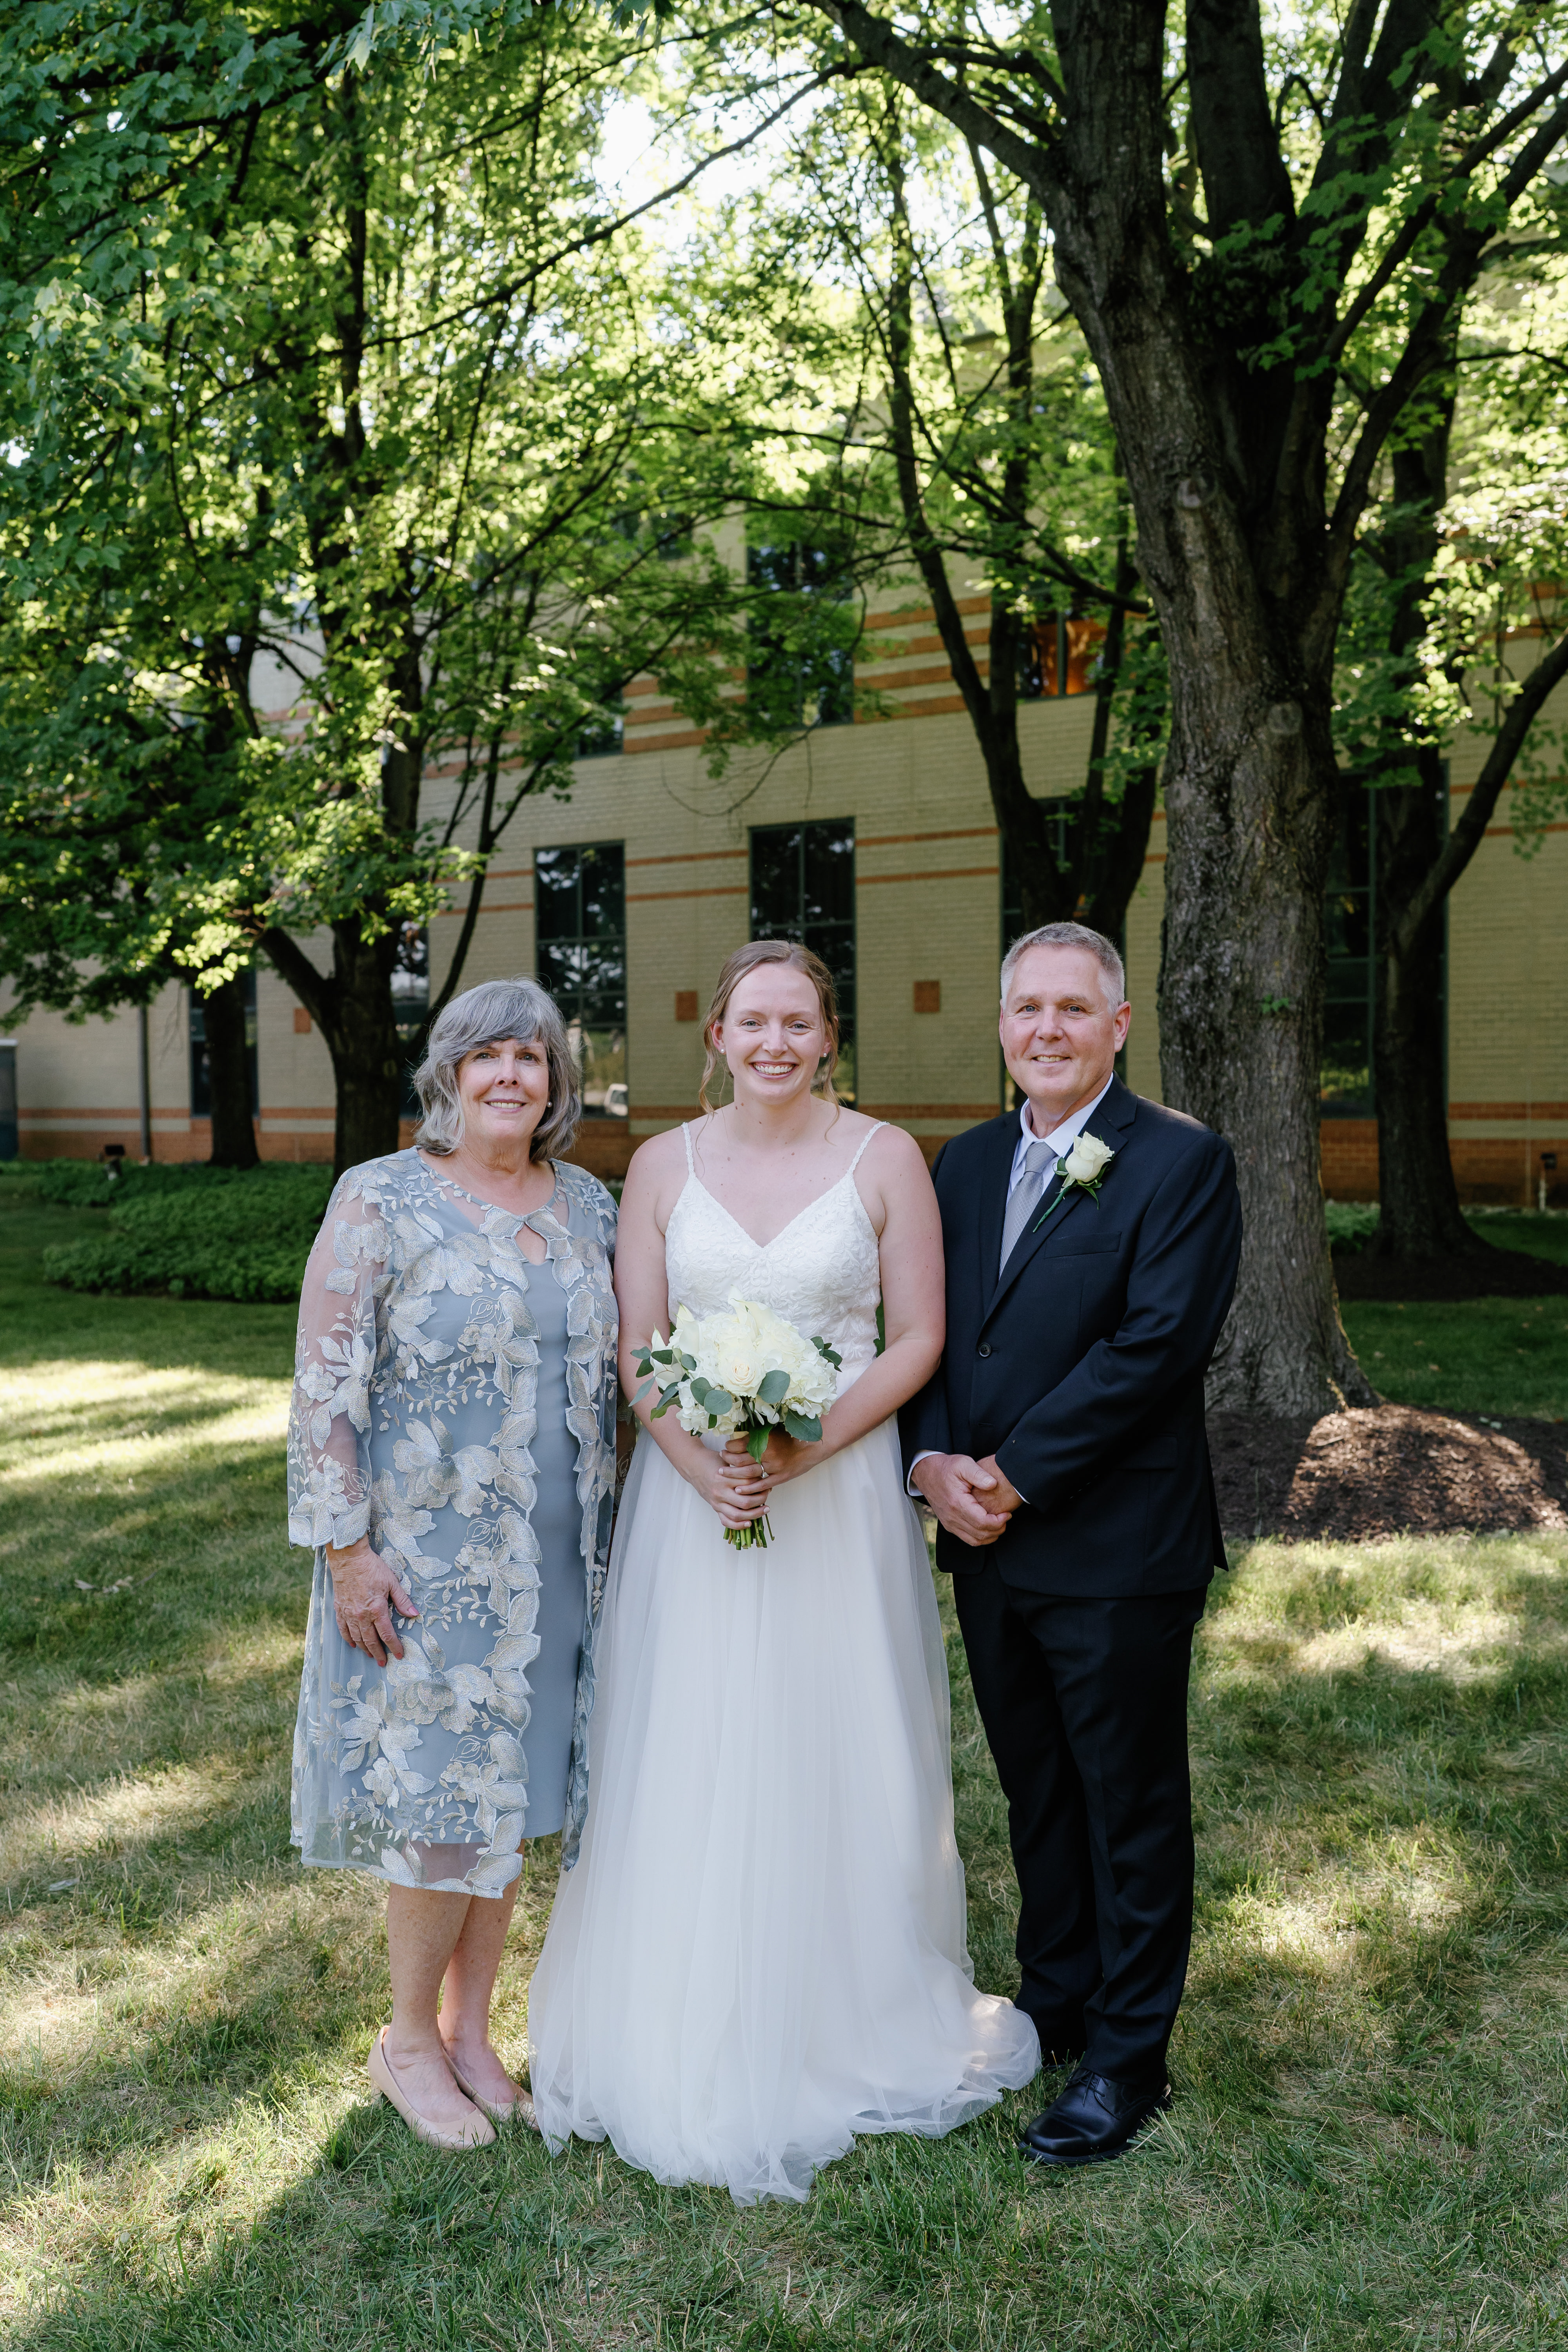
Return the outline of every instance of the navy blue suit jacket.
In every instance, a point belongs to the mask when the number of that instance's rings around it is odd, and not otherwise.
[[[1226,1560],[1205,1425],[1204,1377],[1235,1288],[1242,1224],[1233,1155],[1226,1141],[1194,1120],[1139,1097],[1115,1078],[1085,1128],[1114,1149],[1096,1200],[1072,1187],[1041,1229],[1036,1219],[997,1276],[1007,1188],[1020,1128],[1013,1113],[951,1139],[933,1166],[946,1253],[947,1334],[944,1356],[931,1381],[900,1412],[905,1474],[920,1451],[991,1455],[1026,1500],[994,1549],[974,1549],[939,1531],[938,1566],[961,1574],[994,1560],[1004,1580],[1038,1591],[1074,1596],[1167,1592],[1201,1587]],[[1059,1169],[1041,1211],[1061,1195]]]

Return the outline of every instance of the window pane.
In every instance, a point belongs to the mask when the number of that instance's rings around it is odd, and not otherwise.
[[[562,1011],[581,1081],[585,1116],[626,1117],[628,1108],[626,1049],[625,845],[595,844],[536,851],[537,976]]]
[[[585,847],[581,854],[582,894],[582,933],[617,941],[624,938],[624,848],[619,843]]]
[[[540,938],[573,938],[580,932],[579,887],[581,852],[574,848],[538,850],[535,855],[536,930]]]
[[[752,937],[800,937],[800,919],[802,831],[799,827],[754,828],[752,835]]]
[[[805,826],[802,919],[808,924],[819,921],[852,922],[854,910],[854,835],[849,825],[816,823]]]
[[[775,625],[765,600],[759,600],[749,621],[748,704],[763,724],[776,730],[850,722],[854,714],[854,656],[849,646],[821,642],[826,633],[815,617],[813,606],[845,604],[852,592],[841,553],[831,547],[795,542],[784,545],[759,545],[748,550],[748,575],[752,586],[775,592],[782,599]]]
[[[835,1087],[847,1101],[855,1097],[854,1051],[856,979],[853,820],[844,820],[752,830],[752,937],[797,939],[819,955],[833,976],[840,1017],[841,1057]]]

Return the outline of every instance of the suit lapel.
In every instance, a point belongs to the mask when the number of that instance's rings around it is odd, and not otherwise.
[[[1073,1216],[1085,1213],[1086,1196],[1081,1186],[1070,1187],[1063,1200],[1060,1162],[1035,1219],[1018,1241],[995,1286],[987,1313],[993,1312],[1038,1252],[1047,1246]],[[1123,1130],[1132,1125],[1138,1100],[1119,1078],[1112,1077],[1111,1087],[1081,1131],[1093,1134],[1103,1129]],[[1107,1173],[1107,1181],[1113,1181],[1114,1160]],[[1000,1223],[995,1246],[1000,1248]]]
[[[987,1299],[995,1286],[1002,1240],[1010,1173],[1019,1138],[1017,1115],[1008,1115],[995,1121],[987,1142],[981,1181],[978,1221],[980,1295]]]

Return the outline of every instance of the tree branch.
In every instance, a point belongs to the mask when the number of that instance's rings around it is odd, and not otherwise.
[[[1567,630],[1522,681],[1498,731],[1463,813],[1440,854],[1413,897],[1395,939],[1395,952],[1408,956],[1421,928],[1456,884],[1478,849],[1531,727],[1553,689],[1568,677],[1568,634]]]

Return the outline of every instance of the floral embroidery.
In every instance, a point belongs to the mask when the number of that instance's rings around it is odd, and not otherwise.
[[[290,1539],[318,1552],[294,1759],[294,1837],[308,1860],[359,1868],[404,1885],[454,1884],[498,1894],[517,1875],[529,1802],[522,1734],[531,1717],[529,1667],[539,1655],[540,1548],[531,1519],[537,1504],[539,1343],[527,1290],[534,1269],[516,1244],[521,1220],[462,1197],[462,1207],[414,1150],[350,1170],[336,1188],[305,1280],[289,1445]],[[576,1686],[563,1861],[574,1863],[586,1804],[586,1733],[593,1696],[593,1635],[605,1588],[615,1480],[616,1312],[610,1276],[616,1213],[607,1192],[584,1171],[561,1164],[556,1199],[531,1220],[566,1302],[566,1429],[576,1441],[575,1482],[589,1605]],[[336,1637],[321,1546],[345,1547],[366,1534],[413,1590],[420,1616],[402,1630],[405,1656],[379,1669]],[[427,1875],[423,1854],[431,1847],[469,1848],[470,1862],[458,1880]],[[455,1740],[448,1760],[423,1769],[422,1732],[434,1726]],[[353,1662],[341,1681],[330,1678],[329,1655]],[[457,1658],[450,1646],[458,1628],[470,1629]]]

